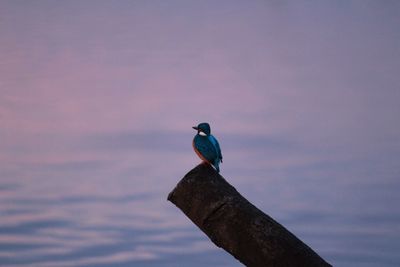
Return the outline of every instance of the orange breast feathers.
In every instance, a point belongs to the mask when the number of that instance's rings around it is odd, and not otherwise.
[[[202,154],[196,149],[194,142],[194,139],[192,142],[192,146],[195,152],[201,160],[209,164],[211,164],[208,160],[204,158]]]

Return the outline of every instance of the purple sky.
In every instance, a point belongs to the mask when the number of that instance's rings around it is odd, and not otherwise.
[[[28,161],[54,163],[94,159],[100,155],[88,150],[77,155],[75,147],[88,140],[125,136],[127,141],[130,135],[141,136],[144,144],[152,144],[159,134],[171,137],[162,142],[158,142],[159,148],[173,144],[185,149],[191,138],[190,126],[202,121],[210,121],[217,136],[225,136],[221,141],[227,150],[239,142],[234,139],[226,145],[227,136],[242,136],[257,141],[259,137],[291,143],[311,150],[324,151],[337,159],[361,159],[379,154],[383,159],[399,153],[400,125],[398,118],[400,111],[400,60],[399,5],[396,1],[312,2],[293,1],[288,3],[256,1],[249,2],[213,1],[189,2],[183,1],[152,2],[142,1],[70,1],[66,2],[42,1],[2,1],[0,11],[0,79],[1,165],[16,166]],[[193,156],[189,147],[186,154]],[[175,135],[183,140],[177,141]]]
[[[24,184],[19,195],[42,194],[50,198],[61,196],[55,188],[62,187],[65,194],[119,197],[134,178],[141,184],[133,190],[135,194],[155,194],[162,199],[180,177],[199,162],[189,145],[194,134],[191,126],[207,120],[221,144],[224,155],[223,173],[246,194],[259,193],[253,200],[266,209],[262,190],[287,201],[285,207],[300,210],[318,201],[322,209],[340,205],[342,214],[350,214],[356,209],[368,206],[372,215],[383,207],[394,208],[400,170],[400,2],[392,1],[5,1],[0,2],[0,182],[5,185]],[[151,202],[155,209],[138,211],[157,218],[172,217],[161,203]],[[300,202],[296,198],[296,186],[306,182],[309,197]],[[377,187],[377,195],[353,195],[357,187]],[[270,183],[276,183],[276,188],[264,189],[266,172]],[[284,214],[287,210],[276,208],[275,214]],[[322,188],[327,195],[314,194]],[[11,217],[9,223],[24,219]],[[119,177],[118,184],[109,177]],[[307,180],[296,180],[297,175]]]

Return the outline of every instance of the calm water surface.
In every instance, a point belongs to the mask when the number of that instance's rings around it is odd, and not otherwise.
[[[168,146],[145,152],[146,145],[152,146],[152,141],[140,144],[133,142],[125,147],[112,150],[110,146],[118,147],[113,138],[103,137],[89,142],[77,152],[77,156],[87,153],[101,153],[105,159],[94,161],[63,162],[48,164],[40,161],[2,169],[0,191],[1,226],[0,231],[0,261],[2,266],[241,266],[238,262],[222,250],[217,248],[174,206],[166,201],[167,194],[187,171],[196,164],[196,155],[191,151],[190,140],[193,134],[189,127],[186,134],[164,134],[157,137],[177,147],[173,153]],[[400,184],[394,173],[375,170],[377,164],[384,164],[380,158],[366,162],[342,161],[322,164],[323,152],[316,161],[309,156],[316,153],[303,150],[304,156],[310,157],[302,165],[287,163],[279,167],[272,161],[277,157],[293,157],[300,148],[286,144],[273,144],[261,137],[254,137],[253,141],[244,141],[241,136],[220,136],[225,153],[222,174],[241,192],[257,206],[283,224],[330,262],[337,266],[397,266],[400,258],[397,252],[400,244],[398,204]],[[252,165],[243,163],[249,157],[258,158]],[[135,160],[136,152],[142,156],[141,160]],[[251,148],[244,151],[239,143]],[[176,136],[183,144],[175,144]],[[131,139],[141,139],[132,134]],[[280,156],[274,155],[280,149]],[[286,147],[284,153],[280,147]]]
[[[166,200],[168,194],[185,174],[200,162],[190,146],[195,132],[190,128],[200,122],[209,121],[225,155],[220,173],[255,205],[285,226],[334,266],[365,267],[400,266],[400,89],[400,34],[400,6],[398,1],[175,1],[16,1],[0,0],[0,267],[172,266],[242,266],[233,257],[213,245],[204,234],[173,205]]]

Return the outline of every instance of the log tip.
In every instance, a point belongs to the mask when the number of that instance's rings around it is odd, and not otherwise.
[[[218,173],[209,164],[200,164],[186,174],[168,195],[167,200],[174,204],[195,224],[205,233],[216,246],[221,247],[241,262],[247,266],[263,267],[268,266],[306,266],[321,267],[331,266],[309,247],[284,227],[252,204],[246,199]]]
[[[198,165],[187,173],[167,196],[167,200],[175,204],[174,199],[175,201],[176,192],[180,186],[184,183],[191,183],[195,180],[200,179],[203,177],[209,177],[215,175],[219,175],[214,168],[213,168],[208,164],[203,162]]]
[[[168,194],[167,199],[168,201],[173,202],[174,192],[174,190],[172,191]]]

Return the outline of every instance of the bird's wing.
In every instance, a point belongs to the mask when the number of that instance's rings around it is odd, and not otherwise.
[[[195,147],[201,154],[204,158],[211,162],[213,162],[218,156],[217,150],[216,149],[212,143],[208,140],[208,138],[199,137],[195,137],[194,142]]]
[[[220,146],[217,140],[214,136],[210,135],[210,140],[211,138],[210,142],[211,141],[215,147],[218,157],[221,161],[221,163],[223,158],[222,153],[220,147]]]
[[[213,135],[213,139],[215,140],[215,147],[217,151],[218,155],[218,156],[221,160],[222,163],[222,156],[221,147],[220,149],[219,144],[217,138],[216,139]]]

